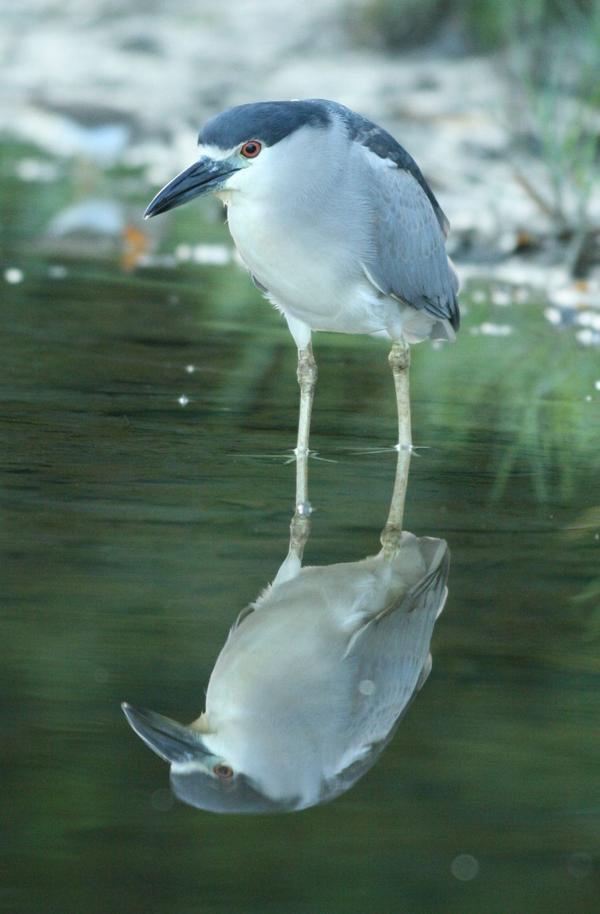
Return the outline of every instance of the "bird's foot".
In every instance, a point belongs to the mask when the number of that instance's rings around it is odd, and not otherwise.
[[[280,461],[285,465],[293,463],[300,459],[306,458],[323,462],[337,463],[338,461],[320,456],[319,452],[310,450],[301,455],[297,448],[291,450],[279,453],[236,453],[229,455],[237,458],[241,458],[265,460]]]
[[[350,448],[348,452],[358,455],[368,455],[386,453],[395,453],[408,451],[412,456],[420,456],[417,452],[424,449],[428,449],[428,446],[417,446],[410,444],[399,444],[384,447],[362,448]]]
[[[308,449],[302,449],[297,447],[292,452],[293,456],[289,458],[288,463],[292,462],[295,460],[307,458],[317,460],[323,462],[336,463],[338,462],[329,458],[325,458],[319,455],[319,452]]]

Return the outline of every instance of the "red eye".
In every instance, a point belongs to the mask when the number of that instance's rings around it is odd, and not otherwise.
[[[213,766],[213,771],[219,778],[224,779],[230,779],[233,775],[233,769],[229,766],[225,764],[220,763]]]
[[[262,148],[262,144],[256,140],[250,140],[243,144],[240,150],[241,155],[247,158],[253,158],[257,156],[260,152]]]

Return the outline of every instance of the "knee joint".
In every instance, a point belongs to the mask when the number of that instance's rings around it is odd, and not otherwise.
[[[410,347],[405,342],[394,342],[388,358],[388,360],[393,372],[398,372],[408,369],[410,365]]]

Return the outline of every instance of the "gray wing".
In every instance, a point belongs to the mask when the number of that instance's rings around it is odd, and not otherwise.
[[[421,185],[410,172],[395,167],[391,164],[387,167],[379,167],[372,170],[372,192],[370,196],[372,208],[372,250],[363,265],[366,275],[376,288],[440,320],[447,320],[455,330],[459,327],[459,313],[457,300],[458,282],[447,257],[443,232],[430,200]]]
[[[378,157],[395,165],[400,169],[411,174],[424,191],[432,207],[445,238],[449,229],[449,223],[429,185],[411,155],[387,131],[361,115],[336,102],[325,100],[316,100],[330,112],[342,120],[351,139],[367,148]]]
[[[422,551],[427,561],[427,572],[404,596],[367,621],[352,638],[345,661],[355,665],[355,682],[368,682],[367,698],[358,698],[352,716],[353,746],[365,746],[389,740],[410,702],[425,681],[431,668],[430,642],[435,622],[443,607],[446,597],[450,558],[446,541],[432,538],[422,538],[420,542]]]

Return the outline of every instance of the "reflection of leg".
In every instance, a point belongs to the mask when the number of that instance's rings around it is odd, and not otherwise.
[[[308,462],[310,425],[313,399],[317,376],[317,368],[310,341],[305,349],[298,349],[298,364],[297,375],[300,388],[300,403],[296,457],[296,513],[300,515],[310,515],[310,505],[308,498],[307,466]]]
[[[296,511],[293,516],[290,526],[290,544],[289,551],[296,556],[301,564],[305,545],[310,535],[311,521],[309,515],[301,515]]]
[[[301,515],[296,511],[293,516],[290,526],[290,536],[288,553],[275,578],[272,584],[279,584],[284,583],[294,578],[300,572],[301,568],[304,549],[310,534],[311,521],[309,514]]]
[[[397,449],[398,453],[394,488],[387,522],[381,536],[382,545],[386,554],[392,554],[397,549],[402,531],[405,500],[412,446],[409,384],[410,348],[404,341],[394,341],[389,359],[393,374],[396,395],[398,416],[398,440]]]
[[[292,579],[298,574],[301,568],[304,549],[310,533],[311,524],[310,515],[310,506],[306,498],[308,463],[308,452],[304,451],[297,456],[297,482],[300,478],[304,487],[304,501],[300,500],[297,484],[296,499],[296,507],[290,525],[290,533],[289,548],[287,556],[280,568],[273,583],[280,584]],[[305,506],[301,511],[300,506]]]

